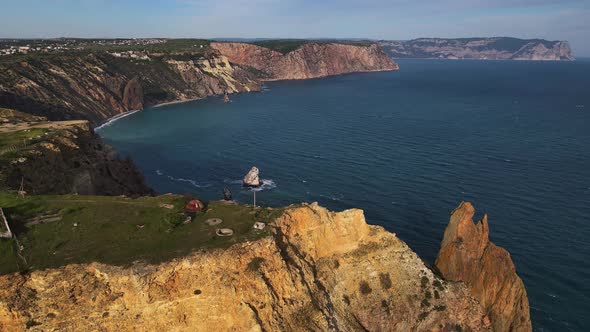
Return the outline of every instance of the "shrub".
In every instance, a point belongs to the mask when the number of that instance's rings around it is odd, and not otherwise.
[[[429,314],[429,312],[422,312],[419,316],[419,318],[418,316],[419,321],[423,321]]]
[[[429,281],[428,277],[424,276],[422,276],[421,279],[421,287],[424,288],[428,285]]]
[[[379,277],[381,285],[383,289],[390,289],[392,286],[392,282],[389,273],[380,273]]]
[[[346,295],[343,296],[343,301],[348,305],[350,305],[350,298]]]
[[[359,288],[361,293],[364,295],[370,294],[372,291],[371,287],[369,285],[366,281],[361,281],[360,286]]]
[[[442,283],[438,280],[434,280],[432,284],[433,286],[437,288],[441,291],[444,289]]]
[[[261,265],[264,261],[264,258],[260,257],[255,257],[249,262],[247,266],[247,270],[250,271],[254,272],[259,271]]]

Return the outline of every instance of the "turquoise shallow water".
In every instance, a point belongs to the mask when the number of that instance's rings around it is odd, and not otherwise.
[[[230,186],[239,202],[249,202],[251,194],[241,189],[239,179],[254,165],[259,167],[267,185],[257,196],[259,204],[277,206],[303,201],[316,201],[334,210],[356,207],[364,209],[368,222],[382,225],[402,238],[428,262],[434,261],[450,213],[462,199],[472,201],[480,214],[489,213],[492,240],[510,251],[529,294],[533,323],[535,331],[585,331],[590,324],[590,157],[590,61],[584,60],[571,63],[404,60],[398,72],[353,74],[317,80],[274,82],[268,84],[264,92],[239,95],[228,105],[217,98],[150,109],[129,116],[101,129],[99,133],[122,153],[131,155],[145,174],[149,184],[159,192],[191,192],[207,199],[221,199],[223,186]]]

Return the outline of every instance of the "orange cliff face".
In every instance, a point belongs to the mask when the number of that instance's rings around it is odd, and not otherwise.
[[[483,308],[462,283],[449,283],[436,276],[404,242],[381,227],[368,225],[361,210],[353,209],[335,214],[315,204],[288,207],[271,225],[273,235],[251,242],[238,243],[226,249],[199,250],[185,257],[155,265],[137,262],[121,267],[97,263],[68,265],[64,267],[0,276],[0,331],[22,331],[30,327],[32,331],[325,331],[490,331]]]
[[[449,223],[445,231],[444,236],[436,263],[436,267],[440,270],[444,278],[448,280],[465,282],[469,287],[473,296],[481,302],[491,321],[494,331],[532,331],[527,294],[523,283],[516,273],[514,265],[508,252],[489,241],[489,228],[486,214],[478,223],[472,222],[475,210],[471,203],[463,202],[453,212]]]
[[[303,45],[295,50],[285,54],[267,48],[245,43],[229,43],[215,42],[210,46],[229,58],[230,62],[240,65],[252,67],[261,72],[266,80],[308,79],[355,72],[388,71],[399,69],[398,65],[386,54],[378,44],[373,44],[369,46],[362,46],[331,43],[321,44],[312,42]]]

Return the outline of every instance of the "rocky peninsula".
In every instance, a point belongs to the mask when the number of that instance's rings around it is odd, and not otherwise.
[[[237,243],[226,249],[201,249],[186,256],[155,264],[137,262],[125,267],[100,263],[74,264],[22,274],[0,276],[0,326],[3,331],[20,331],[29,328],[39,331],[55,330],[74,331],[82,329],[115,331],[129,329],[191,331],[214,327],[218,330],[277,331],[530,331],[530,325],[506,325],[487,310],[485,299],[477,296],[470,284],[442,278],[436,274],[401,240],[381,227],[368,225],[361,210],[356,209],[334,213],[315,204],[290,206],[272,220],[266,220],[272,229],[268,235],[257,240]],[[500,279],[510,277],[511,271],[501,269],[496,272]],[[494,289],[503,288],[505,284],[488,284]],[[452,228],[457,218],[454,214],[448,227]],[[467,244],[480,238],[464,238]],[[517,300],[506,297],[509,304]],[[460,269],[469,267],[459,264]],[[505,261],[491,262],[501,264]]]

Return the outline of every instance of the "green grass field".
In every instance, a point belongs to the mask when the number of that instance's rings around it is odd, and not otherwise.
[[[89,40],[81,40],[80,49],[72,49],[51,53],[37,52],[26,54],[18,54],[0,57],[0,65],[9,65],[23,61],[35,61],[44,60],[48,61],[65,60],[87,56],[89,54],[101,54],[107,52],[119,52],[130,51],[156,53],[172,57],[179,56],[183,54],[190,54],[194,57],[201,56],[210,49],[210,40],[200,39],[168,39],[165,43],[149,44],[123,45],[116,45],[110,44],[106,45],[94,44]]]
[[[369,41],[352,41],[330,40],[314,40],[292,39],[281,39],[277,40],[266,40],[254,42],[252,44],[259,46],[268,48],[279,52],[283,54],[286,54],[297,49],[303,45],[309,43],[314,43],[325,44],[332,43],[349,45],[362,46],[369,46],[373,43]]]
[[[35,196],[19,199],[13,194],[0,194],[0,203],[22,248],[22,255],[26,260],[26,265],[15,257],[14,240],[0,240],[0,275],[25,269],[32,270],[61,266],[72,263],[98,262],[119,265],[127,265],[138,260],[156,263],[184,255],[198,249],[227,247],[235,243],[258,239],[268,235],[268,228],[263,231],[253,230],[254,221],[270,222],[283,212],[279,209],[254,208],[250,206],[211,202],[206,212],[198,214],[190,224],[182,224],[185,219],[183,210],[187,197],[171,195],[133,199],[124,197],[83,196]],[[37,216],[58,215],[60,220],[26,226]],[[219,237],[215,235],[216,228],[231,228],[235,233],[230,237]],[[221,218],[224,222],[217,226],[210,226],[203,222],[209,218]],[[175,207],[171,210],[160,205],[170,204]]]
[[[31,128],[33,129],[20,130],[20,131],[0,133],[0,151],[11,146],[19,146],[24,145],[25,139],[27,142],[30,140],[37,137],[42,136],[50,129],[42,128]]]

